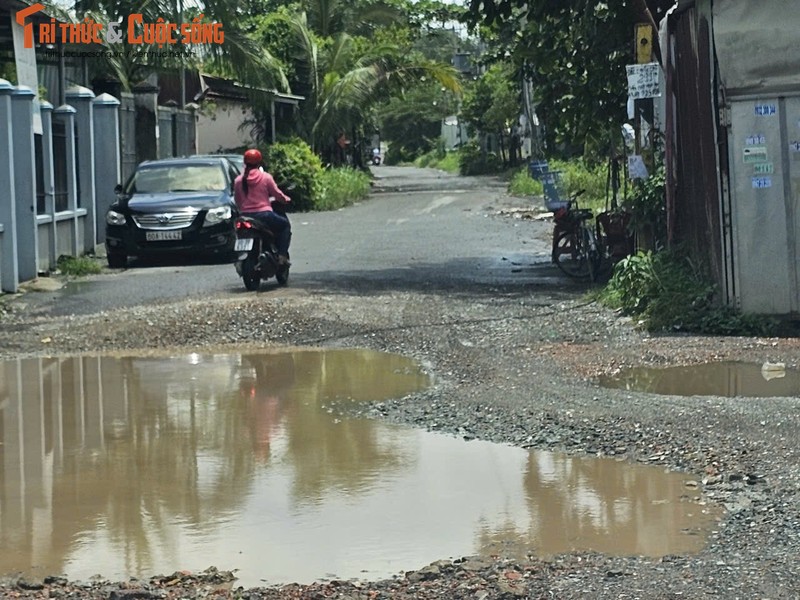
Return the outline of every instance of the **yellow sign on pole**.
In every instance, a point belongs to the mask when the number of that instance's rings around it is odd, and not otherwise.
[[[653,40],[653,29],[651,25],[647,23],[640,23],[636,25],[636,63],[641,64],[648,63],[652,61],[653,48],[652,44]]]

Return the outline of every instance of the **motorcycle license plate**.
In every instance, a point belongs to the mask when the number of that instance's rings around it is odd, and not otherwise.
[[[253,245],[253,238],[244,238],[240,239],[237,239],[235,243],[235,251],[248,251],[252,249]]]

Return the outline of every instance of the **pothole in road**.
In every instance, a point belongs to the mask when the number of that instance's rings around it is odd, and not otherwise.
[[[755,397],[800,397],[800,371],[788,368],[782,363],[775,362],[753,363],[728,361],[686,366],[664,367],[659,368],[639,367],[623,370],[618,373],[599,378],[599,384],[605,387],[667,395],[690,396]]]
[[[545,556],[572,550],[594,550],[612,554],[657,556],[699,552],[717,517],[685,475],[610,459],[580,458],[452,437],[365,419],[339,418],[330,407],[334,402],[395,399],[427,388],[432,382],[418,364],[402,356],[352,349],[344,350],[304,350],[242,354],[197,354],[163,357],[65,357],[10,360],[0,365],[0,573],[22,573],[34,577],[62,573],[73,579],[87,579],[98,573],[115,580],[210,567],[238,570],[239,586],[311,581],[330,577],[380,579],[442,559],[470,555]]]

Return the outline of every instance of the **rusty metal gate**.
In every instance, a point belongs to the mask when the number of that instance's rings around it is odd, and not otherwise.
[[[196,131],[195,127],[196,123],[194,113],[187,110],[176,110],[175,117],[174,142],[175,152],[177,156],[186,156],[195,154],[196,142]]]
[[[158,106],[158,158],[161,159],[175,156],[174,149],[174,133],[173,114],[174,110],[168,107]]]
[[[124,183],[134,171],[138,163],[136,149],[136,112],[133,95],[128,93],[122,93],[120,98],[119,117],[121,172],[122,183]]]
[[[67,161],[66,132],[66,127],[64,123],[54,118],[52,125],[54,184],[54,193],[55,211],[60,212],[67,211],[69,207]]]

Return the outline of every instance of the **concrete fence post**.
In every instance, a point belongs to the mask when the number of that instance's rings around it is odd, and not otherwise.
[[[67,103],[75,108],[75,123],[77,130],[77,141],[76,150],[78,185],[78,203],[80,208],[86,211],[85,219],[83,225],[83,233],[82,248],[83,252],[94,252],[96,243],[95,198],[95,161],[93,119],[93,107],[92,102],[95,96],[93,92],[87,88],[79,86],[73,86],[67,90],[66,95]]]
[[[105,215],[109,207],[115,199],[114,188],[121,180],[120,132],[119,127],[119,113],[120,101],[109,94],[104,93],[93,100],[95,161],[96,234],[96,243],[104,242],[105,220]]]
[[[13,129],[12,125],[11,94],[14,88],[8,81],[0,78],[0,157],[7,157],[0,160],[0,287],[4,292],[17,293],[19,281],[18,275],[16,238],[16,215],[14,168],[14,156],[12,152]]]
[[[29,87],[19,86],[11,92],[11,121],[13,129],[12,151],[14,170],[14,187],[16,207],[17,255],[18,275],[20,282],[38,278],[38,247],[36,211],[36,166],[33,126],[33,101],[36,95]]]
[[[68,105],[63,105],[53,110],[53,120],[63,125],[65,136],[64,146],[65,150],[64,156],[66,176],[67,200],[67,210],[72,213],[71,224],[71,255],[76,256],[80,255],[79,231],[77,197],[76,158],[75,143],[75,108]]]
[[[186,131],[187,143],[186,149],[188,154],[191,155],[197,154],[197,125],[199,114],[198,114],[200,106],[195,103],[189,103],[185,105],[185,111],[189,114],[188,127]]]
[[[53,140],[52,121],[53,105],[44,100],[40,106],[43,132],[42,139],[42,150],[44,209],[44,214],[50,217],[51,221],[48,231],[48,262],[51,269],[57,266],[57,230],[55,194]]]

